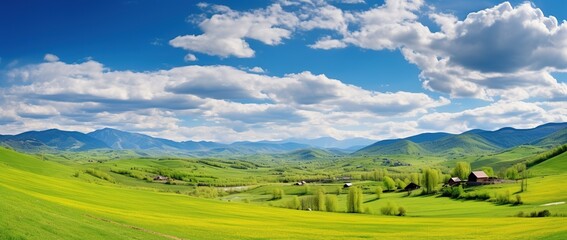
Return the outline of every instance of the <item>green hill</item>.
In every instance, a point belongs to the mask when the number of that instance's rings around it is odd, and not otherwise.
[[[289,157],[290,159],[301,160],[323,159],[332,157],[334,154],[328,151],[319,149],[304,149],[300,150],[297,150],[283,156]]]
[[[464,236],[468,239],[486,239],[511,238],[518,239],[551,238],[562,239],[567,234],[563,222],[553,218],[534,219],[526,218],[492,217],[488,222],[485,218],[464,216],[438,217],[387,217],[375,215],[315,212],[294,210],[190,197],[186,195],[155,191],[121,184],[113,184],[86,174],[75,177],[76,168],[46,161],[0,148],[0,239],[189,239],[355,239],[359,238],[404,239],[422,236],[439,239],[458,239]],[[427,201],[454,203],[460,205],[464,203],[440,198],[406,198],[414,208],[425,205]],[[508,208],[493,206],[488,203],[475,203],[470,206],[487,206],[504,210]]]
[[[560,130],[548,136],[538,140],[532,143],[534,145],[545,147],[551,147],[567,143],[567,128]]]
[[[408,140],[398,140],[390,143],[386,145],[375,145],[364,148],[356,152],[357,154],[376,155],[419,155],[428,153],[428,151],[418,144]]]
[[[453,136],[449,136],[435,141],[423,143],[422,146],[432,152],[439,153],[460,153],[465,154],[490,152],[498,150],[499,148],[485,139],[478,135],[473,133],[467,133]]]

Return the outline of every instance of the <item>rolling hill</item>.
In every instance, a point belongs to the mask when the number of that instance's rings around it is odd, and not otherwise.
[[[556,146],[567,142],[567,123],[549,123],[530,129],[524,129],[504,128],[494,131],[487,131],[477,129],[454,135],[446,133],[429,133],[417,135],[403,139],[382,140],[359,150],[353,154],[360,155],[384,155],[407,154],[411,155],[428,154],[477,154],[488,153],[528,144],[550,147]]]
[[[104,148],[108,148],[109,146],[97,139],[82,133],[73,131],[64,131],[56,129],[49,129],[51,130],[39,131],[31,131],[12,136],[8,136],[2,140],[2,144],[17,149],[27,151],[47,150],[68,151],[83,151]]]

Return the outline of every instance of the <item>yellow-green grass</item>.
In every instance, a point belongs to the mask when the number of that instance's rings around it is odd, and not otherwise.
[[[566,239],[567,229],[562,218],[532,218],[463,216],[451,217],[388,217],[372,215],[299,211],[245,204],[195,198],[183,195],[126,188],[103,182],[87,182],[88,179],[72,177],[76,169],[0,149],[0,238],[14,239],[165,239],[177,237],[187,239],[358,239],[362,238],[397,239],[419,238],[434,239]]]

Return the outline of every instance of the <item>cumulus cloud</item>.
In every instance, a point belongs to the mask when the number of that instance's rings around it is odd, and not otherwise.
[[[519,101],[498,101],[486,106],[470,109],[459,112],[455,112],[433,113],[425,115],[418,120],[418,126],[422,129],[428,129],[434,131],[449,131],[458,133],[472,129],[486,129],[491,130],[504,127],[529,128],[550,122],[567,122],[567,116],[565,113],[565,102],[553,104],[545,103],[534,103]]]
[[[244,12],[235,11],[225,6],[215,5],[211,6],[202,4],[202,8],[210,8],[214,15],[201,21],[198,25],[203,32],[201,35],[183,35],[170,40],[170,45],[192,51],[204,53],[210,55],[225,57],[233,56],[243,58],[253,57],[255,53],[250,47],[246,39],[254,39],[268,45],[279,45],[283,40],[291,37],[292,31],[299,21],[295,15],[282,9],[281,5],[277,3],[265,8]]]
[[[51,54],[47,53],[49,54],[47,54],[44,56],[44,60],[48,62],[54,62],[59,61],[59,57],[55,55]]]
[[[335,39],[331,39],[331,37],[329,36],[327,36],[320,39],[315,43],[311,45],[309,45],[310,48],[317,49],[322,49],[326,50],[340,48],[344,48],[348,45],[347,44],[339,40]]]
[[[18,84],[0,88],[3,110],[0,116],[0,123],[6,131],[20,131],[40,128],[42,121],[52,122],[51,127],[61,127],[67,129],[86,131],[106,126],[148,133],[157,136],[175,131],[175,139],[189,138],[197,140],[226,140],[227,136],[214,135],[217,139],[210,139],[211,135],[179,135],[195,128],[183,127],[193,120],[199,121],[200,131],[208,127],[217,130],[229,128],[235,133],[230,139],[240,140],[244,139],[281,138],[295,134],[316,137],[326,133],[339,138],[353,135],[354,127],[365,135],[370,134],[359,124],[367,124],[375,128],[379,119],[404,118],[426,113],[435,108],[450,103],[446,98],[434,99],[422,93],[398,92],[385,93],[366,90],[328,77],[322,74],[317,75],[307,71],[283,76],[269,76],[227,66],[187,66],[149,72],[118,71],[106,68],[103,64],[92,60],[81,63],[47,62],[13,69],[4,74],[7,79]],[[280,128],[281,132],[273,131]]]
[[[186,62],[190,62],[197,61],[198,60],[196,56],[193,54],[187,54],[184,58],[184,59]]]

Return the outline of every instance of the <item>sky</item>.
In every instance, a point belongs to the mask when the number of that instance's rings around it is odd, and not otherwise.
[[[425,132],[445,132],[458,133],[473,129],[495,130],[504,127],[527,128],[550,122],[567,122],[567,1],[546,1],[390,0],[382,1],[360,0],[250,0],[246,1],[140,0],[76,0],[34,1],[22,0],[0,2],[0,134],[14,134],[31,130],[59,129],[86,132],[108,127],[176,140],[202,140],[224,142],[329,137],[344,139],[359,137],[377,140],[405,137]]]

